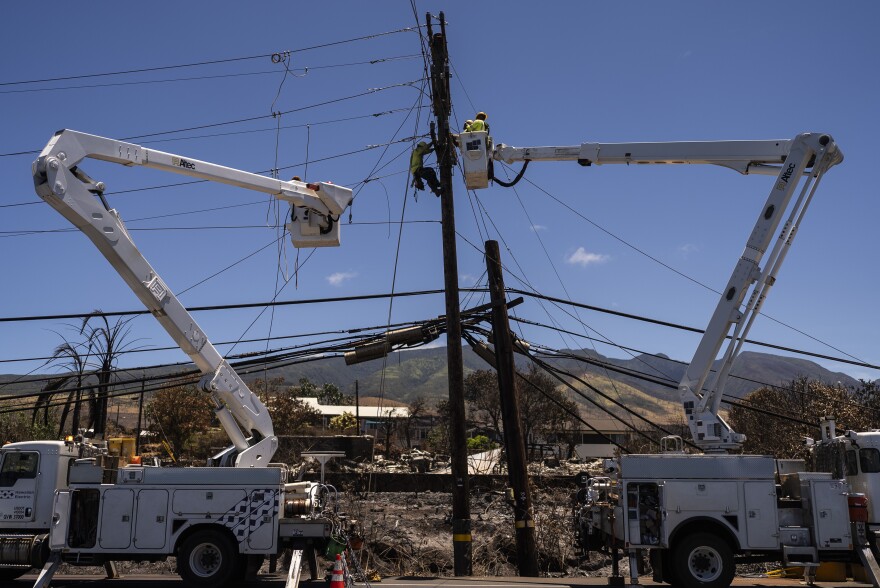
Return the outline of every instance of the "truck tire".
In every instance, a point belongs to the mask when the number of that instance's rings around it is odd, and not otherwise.
[[[237,547],[228,535],[218,530],[204,529],[194,533],[185,539],[178,550],[177,559],[178,573],[188,586],[219,588],[234,584],[238,576],[241,560]]]
[[[682,538],[678,543],[673,552],[671,569],[675,580],[684,588],[727,588],[731,585],[735,573],[732,550],[727,542],[715,534],[704,532],[697,532]]]

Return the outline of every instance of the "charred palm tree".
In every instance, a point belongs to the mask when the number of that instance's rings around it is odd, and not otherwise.
[[[52,399],[70,380],[71,376],[63,376],[49,381],[45,387],[40,391],[36,399],[32,412],[32,425],[36,423],[39,414],[42,409],[43,413],[42,424],[47,427],[49,423],[49,415]]]
[[[112,388],[112,382],[115,376],[114,371],[119,355],[131,347],[132,342],[127,341],[131,333],[129,324],[134,317],[124,318],[118,318],[113,325],[99,309],[83,319],[80,329],[80,334],[85,336],[92,353],[94,372],[98,382],[95,387],[96,393],[94,397],[92,418],[95,438],[100,438],[104,436],[107,420],[109,395]]]
[[[56,347],[52,355],[53,359],[64,360],[63,368],[68,371],[66,377],[70,387],[66,402],[63,407],[59,421],[59,430],[58,434],[59,438],[64,435],[66,421],[72,405],[73,407],[70,430],[72,435],[76,435],[79,430],[81,415],[82,399],[85,381],[88,376],[88,361],[92,351],[91,345],[75,345],[62,336],[64,342]]]

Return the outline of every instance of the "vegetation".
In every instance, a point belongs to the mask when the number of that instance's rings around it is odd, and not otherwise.
[[[583,427],[575,415],[579,415],[578,405],[570,399],[565,391],[557,387],[557,381],[532,365],[527,373],[518,372],[515,389],[518,402],[523,435],[528,447],[541,440],[567,443],[570,454],[577,440],[576,432]],[[476,425],[488,428],[496,439],[503,440],[503,424],[501,416],[501,400],[496,373],[488,370],[478,370],[468,375],[465,380],[465,397],[468,402],[470,420]]]
[[[55,439],[56,422],[52,418],[46,423],[30,420],[24,411],[0,413],[0,444],[33,440]],[[3,408],[16,408],[7,406]]]
[[[301,398],[304,390],[310,392],[316,391],[317,387],[308,380],[304,378],[300,380],[299,386],[286,386],[284,378],[280,377],[269,380],[268,387],[265,381],[260,379],[256,380],[252,386],[253,392],[258,395],[267,407],[273,423],[275,435],[299,435],[307,432],[320,422],[320,413],[304,402]]]
[[[47,428],[51,413],[55,412],[55,396],[66,393],[66,399],[62,404],[55,437],[62,437],[67,430],[71,434],[78,434],[83,416],[87,418],[86,429],[93,429],[96,435],[103,435],[107,430],[108,405],[116,373],[116,365],[120,354],[131,349],[129,322],[133,319],[118,319],[113,324],[97,310],[84,318],[79,327],[74,329],[79,340],[72,341],[59,334],[63,342],[56,347],[52,355],[54,366],[64,371],[63,375],[51,380],[43,387],[34,404],[31,421],[35,425],[42,410],[42,426]],[[70,415],[72,424],[67,429],[67,420]],[[83,411],[84,395],[88,410]]]
[[[478,435],[467,439],[466,445],[468,453],[473,453],[487,451],[498,446],[485,435]]]
[[[168,442],[176,455],[189,451],[189,443],[196,434],[205,432],[210,426],[214,417],[213,404],[207,394],[196,389],[193,384],[162,389],[156,393],[145,409],[154,422],[150,428]]]
[[[346,434],[355,432],[357,429],[357,420],[354,414],[346,411],[341,414],[330,419],[329,424],[330,428],[340,434]]]
[[[331,383],[325,383],[319,388],[307,378],[303,377],[299,379],[299,385],[292,390],[295,395],[300,398],[317,398],[319,404],[324,405],[338,406],[343,405],[349,405],[354,403],[354,399],[350,396],[343,395],[337,386]]]
[[[862,381],[858,388],[851,390],[839,384],[828,385],[801,377],[793,380],[786,386],[762,388],[746,396],[741,405],[731,407],[729,419],[734,430],[747,436],[743,452],[774,455],[779,458],[808,458],[807,449],[803,441],[805,437],[816,437],[819,433],[818,424],[826,415],[835,417],[838,430],[866,430],[880,426],[880,391],[876,383]]]

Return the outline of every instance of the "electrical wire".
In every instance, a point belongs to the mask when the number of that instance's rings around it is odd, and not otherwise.
[[[7,90],[0,90],[0,95],[7,94],[33,93],[88,89],[170,83],[224,79],[275,74],[277,70],[264,71],[229,73],[223,74],[137,81],[108,83],[102,84],[88,84],[68,86]],[[405,55],[392,57],[372,59],[372,60],[347,63],[310,66],[304,67],[305,71],[347,67],[362,65],[369,65],[419,57],[416,55]],[[303,68],[293,68],[291,73]]]
[[[266,119],[274,118],[274,114],[268,114],[206,124],[172,130],[130,136],[121,138],[120,141],[158,137],[191,131],[232,125]],[[408,81],[375,88],[371,88],[366,91],[343,97],[324,101],[280,112],[281,115],[290,114],[358,98],[401,87],[411,87],[422,80],[416,80]],[[28,154],[39,154],[41,150],[29,150],[0,154],[0,158]]]
[[[210,183],[212,180],[189,180],[167,184],[105,192],[104,196],[112,196],[185,186]],[[409,142],[412,138],[405,138],[386,144],[373,144],[360,149],[336,154],[316,159],[312,159],[311,163],[327,161],[366,152],[384,146]],[[266,174],[274,171],[291,170],[305,165],[309,162],[302,162],[276,168],[251,172],[257,174]],[[12,204],[7,206],[20,206],[44,203],[40,200]],[[353,185],[357,185],[378,179],[369,177]],[[62,230],[50,230],[41,232],[70,232],[74,229],[64,229]],[[219,210],[233,206],[201,210],[196,212]],[[39,232],[38,230],[27,230],[28,234]],[[146,220],[143,218],[127,221]],[[165,216],[173,216],[178,213],[173,213]],[[160,216],[144,218],[162,218]],[[9,231],[5,233],[15,233],[15,231]]]
[[[180,64],[133,69],[90,74],[83,74],[49,78],[4,82],[0,82],[0,87],[82,79],[142,73],[219,64],[259,59],[270,57],[279,53],[269,53],[256,55],[210,60]],[[365,40],[381,37],[403,32],[410,32],[417,29],[411,26],[399,29],[378,33],[301,48],[283,51],[290,53],[298,53]]]
[[[590,219],[537,184],[526,178],[527,182],[556,202],[580,218],[624,245],[663,267],[711,292],[720,296],[720,292],[676,269],[625,240]],[[857,361],[862,361],[857,357],[795,327],[764,313],[759,314],[778,324],[796,332]]]

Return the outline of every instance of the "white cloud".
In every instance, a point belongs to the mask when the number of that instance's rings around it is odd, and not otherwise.
[[[685,244],[678,247],[678,251],[685,257],[686,257],[690,254],[695,252],[699,250],[697,246],[693,244]]]
[[[545,230],[548,228],[544,225],[536,224],[534,224],[530,227],[532,231],[536,232]]]
[[[610,256],[602,254],[587,252],[583,247],[579,247],[576,251],[566,258],[566,263],[583,267],[592,264],[603,263],[609,260]]]
[[[345,281],[353,278],[357,276],[357,272],[336,272],[326,277],[329,284],[335,287],[339,286]]]

